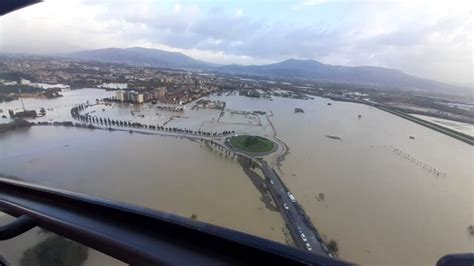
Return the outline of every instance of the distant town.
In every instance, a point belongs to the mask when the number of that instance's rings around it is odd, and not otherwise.
[[[357,102],[369,104],[382,104],[401,112],[431,116],[465,123],[474,124],[474,108],[468,103],[469,99],[453,95],[418,92],[414,90],[372,88],[368,86],[296,79],[293,80],[244,75],[231,75],[219,73],[156,68],[75,60],[70,58],[21,55],[0,55],[0,102],[14,100],[20,97],[27,97],[50,98],[61,97],[61,90],[88,88],[100,88],[117,91],[115,97],[106,100],[119,102],[140,104],[148,102],[178,105],[183,105],[214,93],[221,94],[231,91],[237,91],[241,96],[260,98],[270,98],[274,96],[301,99],[317,96],[343,101]]]

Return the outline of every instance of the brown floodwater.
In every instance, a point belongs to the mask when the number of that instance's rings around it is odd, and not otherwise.
[[[290,151],[280,167],[281,176],[311,218],[314,224],[325,237],[338,242],[340,258],[365,265],[395,264],[410,265],[432,265],[442,256],[449,253],[474,252],[474,237],[468,234],[467,226],[474,223],[474,205],[473,148],[469,145],[414,123],[365,105],[330,101],[326,99],[302,100],[276,98],[272,101],[234,96],[210,96],[214,100],[223,100],[227,102],[226,108],[247,111],[261,110],[273,113],[272,121],[278,135],[289,147]],[[196,143],[185,139],[57,127],[48,127],[10,132],[0,137],[0,172],[21,177],[28,181],[136,204],[189,217],[195,213],[200,220],[254,234],[284,243],[283,222],[279,214],[266,209],[259,192],[235,161],[223,158]],[[294,114],[295,107],[304,108],[304,113]],[[180,124],[187,125],[185,120],[178,120]],[[96,256],[87,261],[92,264]]]
[[[181,138],[153,136],[96,130],[56,127],[34,127],[26,130],[19,130],[3,134],[0,139],[0,168],[2,173],[19,177],[25,181],[126,202],[188,217],[195,213],[199,220],[256,235],[279,242],[285,243],[285,237],[282,231],[283,223],[278,212],[268,210],[262,201],[260,193],[236,161],[222,157],[196,142]],[[14,246],[0,242],[0,249],[17,249],[22,246]]]
[[[368,106],[353,103],[335,102],[320,98],[307,101],[277,98],[273,101],[256,100],[239,96],[228,108],[240,106],[250,109],[269,110],[274,113],[272,120],[279,137],[289,146],[290,153],[282,163],[281,170],[282,178],[309,215],[319,231],[329,239],[337,240],[340,258],[366,265],[394,264],[411,265],[434,265],[439,258],[450,253],[474,252],[474,237],[468,233],[467,227],[474,222],[474,178],[473,173],[474,155],[472,146],[417,124]],[[303,108],[305,113],[294,114],[294,107]],[[324,194],[324,200],[318,199],[320,193]],[[327,136],[339,137],[339,140]]]

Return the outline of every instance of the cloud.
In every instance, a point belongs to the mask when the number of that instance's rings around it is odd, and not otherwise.
[[[98,1],[86,0],[49,0],[34,6],[0,17],[0,51],[46,53],[68,52],[77,50],[110,47],[144,46],[183,52],[199,59],[220,63],[267,63],[290,58],[313,59],[332,64],[365,65],[376,65],[400,69],[408,73],[430,78],[460,82],[467,82],[472,80],[472,6],[469,1],[417,1],[401,0],[397,2],[378,0],[356,2],[319,0],[285,1],[264,1],[258,5],[251,2],[211,2],[207,0],[172,1],[139,0]]]
[[[235,16],[242,16],[243,14],[243,9],[239,8],[235,10]]]
[[[329,2],[329,0],[305,0],[301,1],[297,1],[299,2],[295,4],[290,8],[293,10],[300,10],[309,6],[313,6],[325,4]]]
[[[176,12],[180,12],[181,10],[181,5],[178,3],[176,3],[174,7],[174,11]]]

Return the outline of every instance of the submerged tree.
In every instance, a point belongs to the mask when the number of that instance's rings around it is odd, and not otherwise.
[[[338,251],[338,245],[336,241],[335,240],[331,240],[328,244],[328,247],[332,252],[337,253]]]
[[[88,257],[88,248],[75,242],[56,235],[54,235],[39,243],[33,247],[28,249],[24,252],[20,262],[20,266],[61,266],[65,265],[72,266],[81,266]]]

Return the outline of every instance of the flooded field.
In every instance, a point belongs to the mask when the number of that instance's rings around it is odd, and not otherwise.
[[[273,112],[272,120],[279,137],[289,146],[289,154],[282,163],[281,170],[284,180],[311,218],[317,229],[328,238],[338,241],[341,258],[367,265],[393,264],[416,265],[432,265],[441,257],[449,253],[470,252],[474,251],[474,237],[469,235],[467,227],[474,222],[474,202],[472,197],[474,189],[473,165],[474,161],[472,146],[406,120],[364,105],[331,101],[319,98],[307,101],[277,98],[273,102],[240,97],[230,101],[222,97],[218,99],[227,101],[230,109],[239,106],[249,109],[258,108]],[[296,107],[303,108],[305,113],[293,113]],[[318,196],[321,192],[324,196],[322,201]],[[327,137],[334,136],[341,139]],[[415,136],[415,140],[408,137]]]
[[[45,108],[46,112],[46,116],[36,118],[35,121],[55,121],[72,120],[70,113],[71,108],[79,104],[88,102],[92,104],[98,99],[114,96],[115,92],[111,91],[107,91],[100,89],[83,89],[79,90],[61,91],[62,97],[52,99],[34,98],[24,98],[23,102],[26,110],[35,110],[38,114],[41,108]],[[0,108],[7,117],[8,110],[12,110],[15,112],[23,111],[22,102],[19,100],[8,102],[4,102],[0,103]],[[6,123],[12,120],[8,118],[0,119],[0,123]]]
[[[159,111],[153,106],[113,105],[109,107],[96,106],[91,109],[98,116],[135,118],[147,123],[203,130],[233,130],[270,136],[274,133],[268,117],[275,128],[278,137],[288,145],[289,153],[278,168],[284,182],[303,206],[317,228],[329,240],[337,240],[340,258],[365,265],[395,264],[412,265],[433,265],[440,257],[449,253],[473,252],[474,238],[468,234],[467,227],[474,222],[473,194],[474,186],[473,167],[474,163],[472,146],[404,119],[365,105],[330,101],[326,99],[300,100],[283,98],[259,99],[236,96],[213,96],[207,98],[226,102],[226,112],[210,109],[192,110],[188,108],[182,113]],[[33,128],[26,130],[9,132],[0,136],[0,173],[19,176],[28,181],[132,203],[189,217],[194,213],[201,220],[284,242],[283,223],[279,213],[268,210],[260,199],[261,195],[236,162],[219,156],[194,142],[185,139],[59,127]],[[68,110],[76,104],[109,96],[110,92],[99,90],[71,91],[72,96],[51,100],[31,99],[27,106],[45,107],[49,104],[59,111],[40,119],[56,119],[71,120]],[[0,104],[1,109],[18,108],[18,102]],[[253,115],[253,111],[263,111],[267,114]],[[305,113],[295,113],[295,108],[302,108]]]
[[[460,132],[474,137],[474,126],[472,125],[460,122],[443,119],[439,118],[421,115],[418,115],[414,114],[413,116],[417,117],[424,120],[440,125],[451,129]]]
[[[188,217],[195,214],[199,220],[245,232],[284,243],[285,239],[282,229],[283,223],[278,212],[270,211],[260,200],[261,194],[242,170],[241,166],[234,160],[223,158],[203,147],[199,143],[179,138],[137,135],[129,135],[128,133],[57,127],[34,127],[27,130],[8,132],[0,137],[0,168],[2,173],[19,177],[26,181],[139,205]]]

